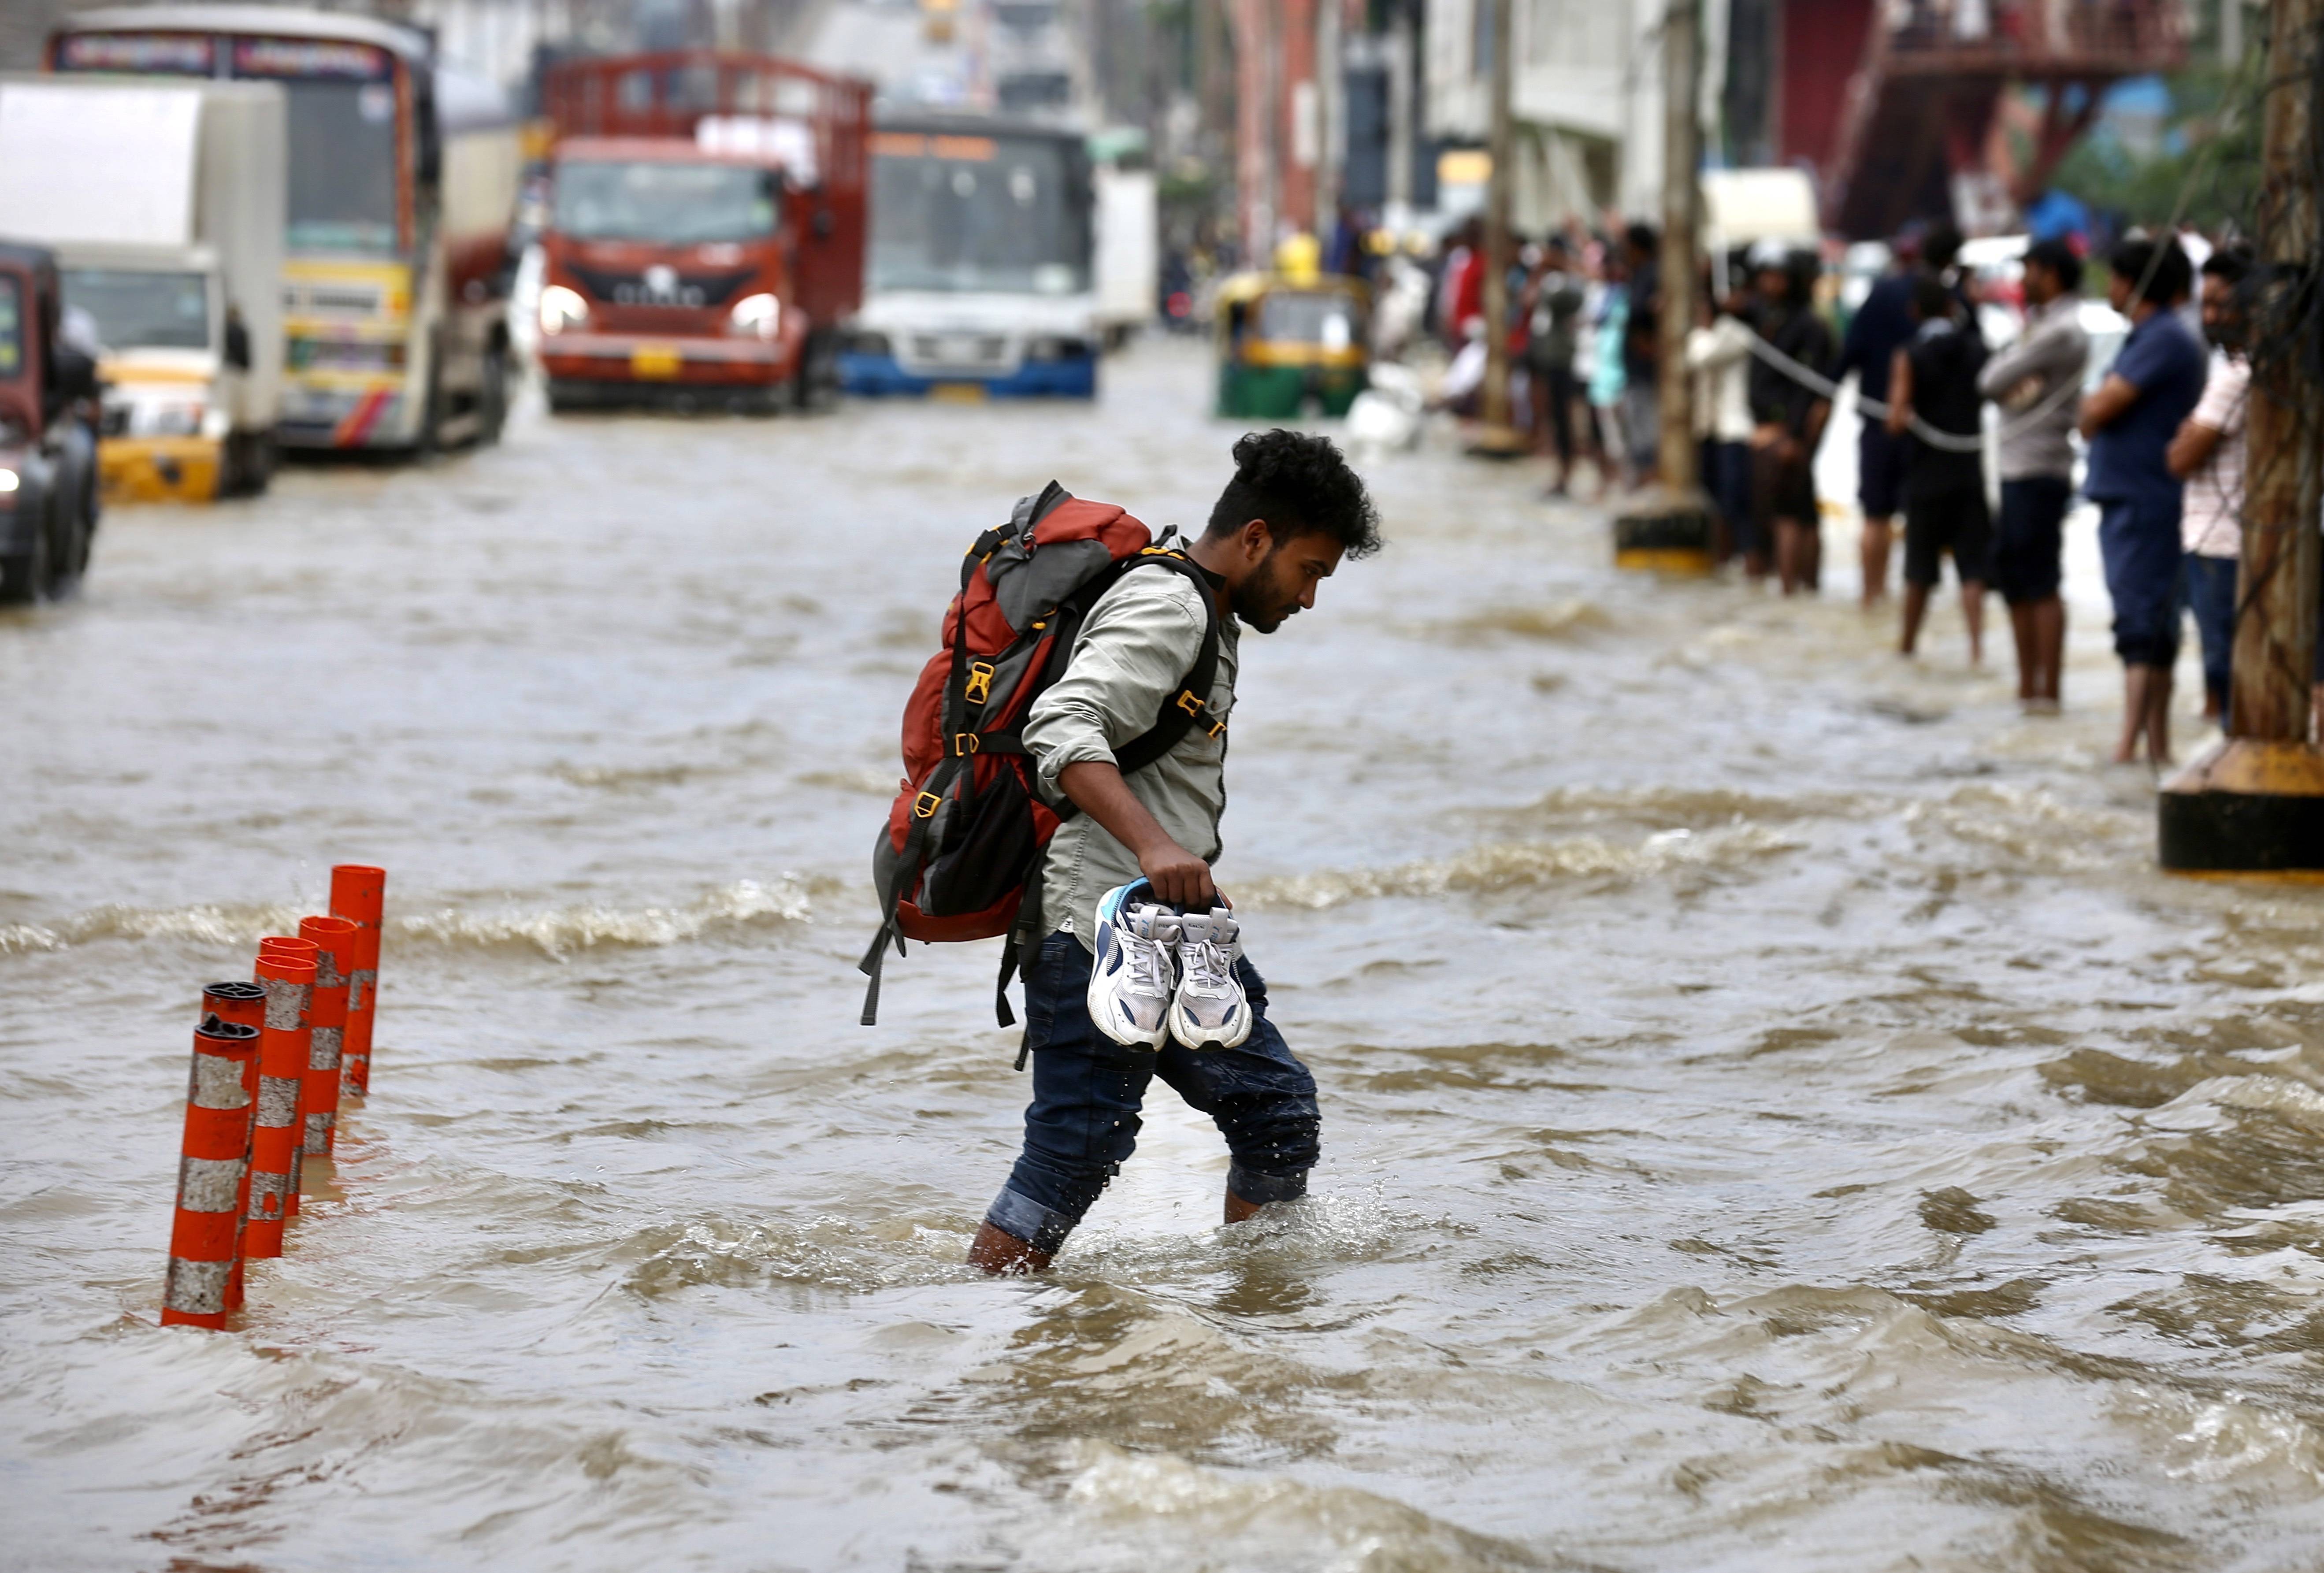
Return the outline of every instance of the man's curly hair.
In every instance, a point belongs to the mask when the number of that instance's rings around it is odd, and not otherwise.
[[[1318,532],[1337,540],[1348,558],[1360,558],[1377,552],[1382,545],[1378,514],[1364,487],[1338,448],[1326,437],[1279,428],[1241,437],[1232,449],[1237,469],[1211,513],[1205,533],[1213,537],[1231,534],[1253,519],[1264,520],[1277,547],[1299,535]]]

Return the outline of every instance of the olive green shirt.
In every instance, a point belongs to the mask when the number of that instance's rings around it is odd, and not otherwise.
[[[1064,801],[1057,777],[1067,766],[1087,761],[1115,762],[1115,751],[1151,729],[1195,663],[1207,621],[1200,588],[1188,576],[1163,568],[1128,572],[1093,608],[1077,636],[1065,674],[1035,701],[1021,735],[1052,803]],[[1129,788],[1178,845],[1211,862],[1220,855],[1227,734],[1207,735],[1207,722],[1226,719],[1232,707],[1240,630],[1232,616],[1221,616],[1217,671],[1205,715],[1168,754],[1124,777]],[[1093,913],[1106,891],[1142,877],[1136,855],[1086,814],[1074,814],[1057,830],[1047,851],[1042,877],[1043,918],[1050,932],[1067,931],[1093,950]]]

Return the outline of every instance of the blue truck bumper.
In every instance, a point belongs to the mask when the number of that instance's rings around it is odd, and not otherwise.
[[[1096,359],[1093,355],[1056,361],[1024,362],[1015,373],[1001,377],[960,376],[927,378],[903,371],[894,355],[844,351],[838,358],[842,386],[847,393],[862,396],[925,396],[940,388],[947,391],[973,389],[989,398],[1093,398],[1096,391]]]

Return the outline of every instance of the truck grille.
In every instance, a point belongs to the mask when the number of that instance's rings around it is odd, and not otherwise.
[[[992,372],[1008,370],[1010,359],[1009,339],[1001,334],[914,334],[907,343],[911,359],[932,370]]]
[[[752,271],[712,274],[680,274],[667,269],[650,269],[638,273],[623,273],[568,265],[569,271],[591,297],[602,302],[628,307],[704,308],[725,304],[740,288],[754,276]]]

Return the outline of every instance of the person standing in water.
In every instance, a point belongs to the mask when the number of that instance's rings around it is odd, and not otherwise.
[[[2167,466],[2169,445],[2200,401],[2209,369],[2206,352],[2176,310],[2191,290],[2191,268],[2175,240],[2119,242],[2108,257],[2110,303],[2132,321],[2131,330],[2101,385],[2083,400],[2079,428],[2090,445],[2085,492],[2100,505],[2099,541],[2114,612],[2114,643],[2125,670],[2125,713],[2114,762],[2133,762],[2143,737],[2150,764],[2170,763],[2169,715],[2172,670],[2179,647],[2183,483]]]
[[[2000,404],[2005,424],[1999,446],[2000,512],[1993,559],[1993,582],[2007,605],[2016,652],[2021,707],[2029,713],[2054,713],[2059,710],[2066,617],[2061,592],[2064,517],[2071,499],[2076,397],[2088,364],[2090,341],[2080,320],[2082,262],[2064,242],[2047,239],[2030,247],[2024,260],[2023,288],[2028,315],[2017,343],[1987,361],[1978,378],[1979,391]]]
[[[1076,639],[1065,673],[1034,702],[1021,736],[1045,790],[1081,811],[1056,831],[1041,866],[1042,909],[1056,924],[1023,975],[1033,1085],[1020,1157],[982,1220],[967,1260],[992,1274],[1042,1271],[1134,1148],[1144,1092],[1157,1076],[1217,1124],[1232,1154],[1222,1211],[1227,1223],[1303,1194],[1320,1150],[1315,1082],[1267,1016],[1266,984],[1240,952],[1239,934],[1212,876],[1224,804],[1225,724],[1234,703],[1240,627],[1268,634],[1314,603],[1319,587],[1345,557],[1366,557],[1381,546],[1377,514],[1362,483],[1328,438],[1277,429],[1244,437],[1233,447],[1236,469],[1188,554],[1202,571],[1219,625],[1216,676],[1201,724],[1156,762],[1124,775],[1113,752],[1144,732],[1195,663],[1213,614],[1194,580],[1176,573],[1127,573],[1093,605]],[[1176,1018],[1191,1003],[1206,1021],[1230,1023],[1211,1047],[1176,1042]],[[1122,895],[1144,891],[1147,932],[1132,932]],[[1093,1000],[1122,1011],[1100,1028]]]
[[[1888,384],[1888,431],[1902,439],[1918,419],[1923,437],[1909,446],[1904,490],[1906,518],[1901,654],[1913,657],[1931,593],[1940,581],[1942,556],[1950,552],[1960,588],[1972,667],[1981,663],[1984,599],[1990,551],[1990,530],[1979,446],[1981,406],[1978,378],[1986,358],[1982,340],[1963,324],[1960,304],[1941,279],[1927,275],[1917,281],[1912,304],[1914,339],[1895,352]]]

